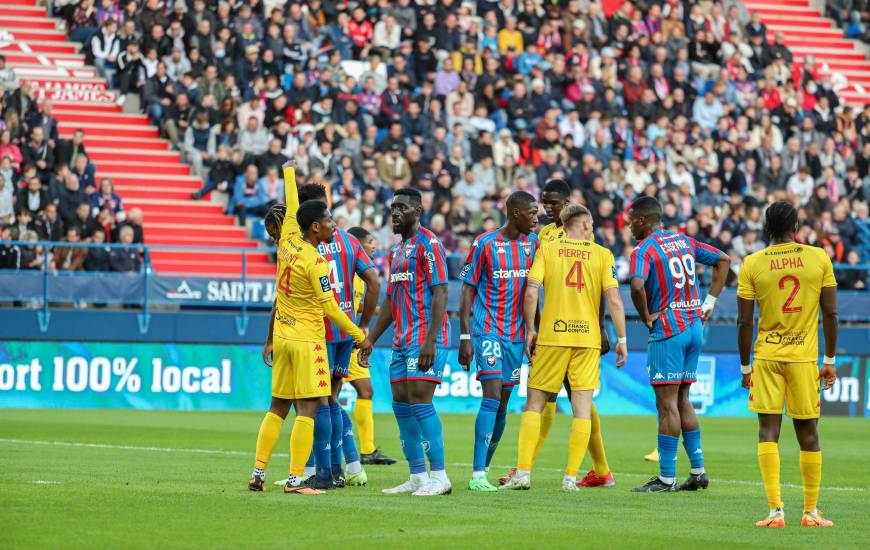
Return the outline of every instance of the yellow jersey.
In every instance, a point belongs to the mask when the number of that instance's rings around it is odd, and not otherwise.
[[[548,241],[556,240],[565,236],[565,232],[563,226],[550,223],[541,229],[538,234],[539,240],[542,244]],[[590,235],[590,242],[595,242],[594,235]]]
[[[335,299],[330,285],[329,266],[325,259],[320,255],[315,247],[302,238],[296,214],[299,207],[298,192],[296,188],[295,178],[285,177],[285,189],[286,211],[278,244],[277,263],[276,306],[274,335],[286,339],[306,341],[319,341],[325,339],[322,303]]]
[[[758,301],[759,307],[758,333],[754,349],[754,358],[783,362],[797,362],[818,361],[818,331],[821,288],[837,286],[831,261],[823,249],[796,243],[784,243],[770,246],[745,258],[739,272],[737,295],[741,298]]]
[[[541,345],[590,348],[601,348],[599,317],[602,292],[617,286],[614,257],[609,250],[588,240],[574,240],[564,236],[544,242],[536,254],[528,279],[543,284],[545,296],[537,343]]]
[[[357,275],[355,274],[353,284],[353,309],[355,317],[359,314],[360,305],[364,297],[366,288],[366,283]]]

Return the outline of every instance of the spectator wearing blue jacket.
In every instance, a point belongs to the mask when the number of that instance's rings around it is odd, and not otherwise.
[[[233,195],[227,207],[227,212],[236,215],[240,224],[244,226],[247,215],[255,215],[263,218],[275,201],[270,199],[264,180],[259,176],[256,164],[249,164],[246,169],[244,174],[238,177],[234,189]]]

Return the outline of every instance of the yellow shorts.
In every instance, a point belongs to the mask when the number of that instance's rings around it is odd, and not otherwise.
[[[354,349],[352,353],[349,365],[349,375],[345,380],[345,382],[351,382],[357,380],[370,378],[370,374],[369,369],[360,366],[358,360],[358,350]]]
[[[820,377],[818,364],[814,362],[782,362],[760,359],[754,360],[749,399],[749,409],[753,412],[763,414],[782,414],[784,404],[787,416],[797,419],[811,419],[820,417]]]
[[[600,372],[600,348],[581,348],[537,345],[533,358],[528,381],[528,387],[552,393],[558,393],[567,375],[572,391],[587,390],[593,390],[600,386],[599,376]]]
[[[330,372],[325,342],[312,342],[291,340],[280,338],[275,338],[273,344],[272,389],[272,396],[285,399],[299,399],[319,397],[328,397],[331,393],[331,385]]]

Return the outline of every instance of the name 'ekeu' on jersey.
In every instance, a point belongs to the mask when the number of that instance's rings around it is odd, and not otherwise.
[[[690,237],[661,229],[654,232],[641,242],[632,253],[630,259],[630,279],[639,278],[644,279],[647,298],[647,306],[650,314],[661,312],[659,319],[654,323],[649,337],[650,341],[666,339],[683,332],[696,320],[702,318],[700,308],[702,304],[696,283],[696,263],[707,265],[715,265],[722,254],[718,249],[697,241]]]
[[[387,291],[391,299],[391,307],[395,328],[393,343],[394,347],[423,345],[430,322],[432,302],[432,287],[448,283],[448,279],[445,250],[439,239],[428,229],[420,228],[411,238],[396,245],[391,250],[389,280]],[[449,327],[447,314],[445,310],[435,345],[442,346],[449,346]]]
[[[473,308],[473,331],[475,335],[494,335],[509,341],[524,341],[526,337],[523,316],[523,296],[528,275],[540,244],[537,235],[520,235],[518,240],[510,240],[503,237],[498,229],[482,234],[473,242],[460,277],[465,284],[475,287],[476,293]]]
[[[359,275],[374,265],[358,240],[352,235],[341,229],[335,229],[333,243],[320,243],[317,248],[328,264],[330,281],[336,300],[341,308],[352,321],[356,319],[354,304],[354,274]],[[351,340],[350,336],[340,329],[335,323],[324,317],[326,342],[330,343]]]

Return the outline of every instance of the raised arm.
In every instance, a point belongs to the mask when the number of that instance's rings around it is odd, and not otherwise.
[[[296,216],[299,206],[297,186],[295,175],[296,161],[291,159],[282,166],[284,178],[285,194],[286,212],[281,230],[281,239],[282,241],[290,235],[301,232]]]

